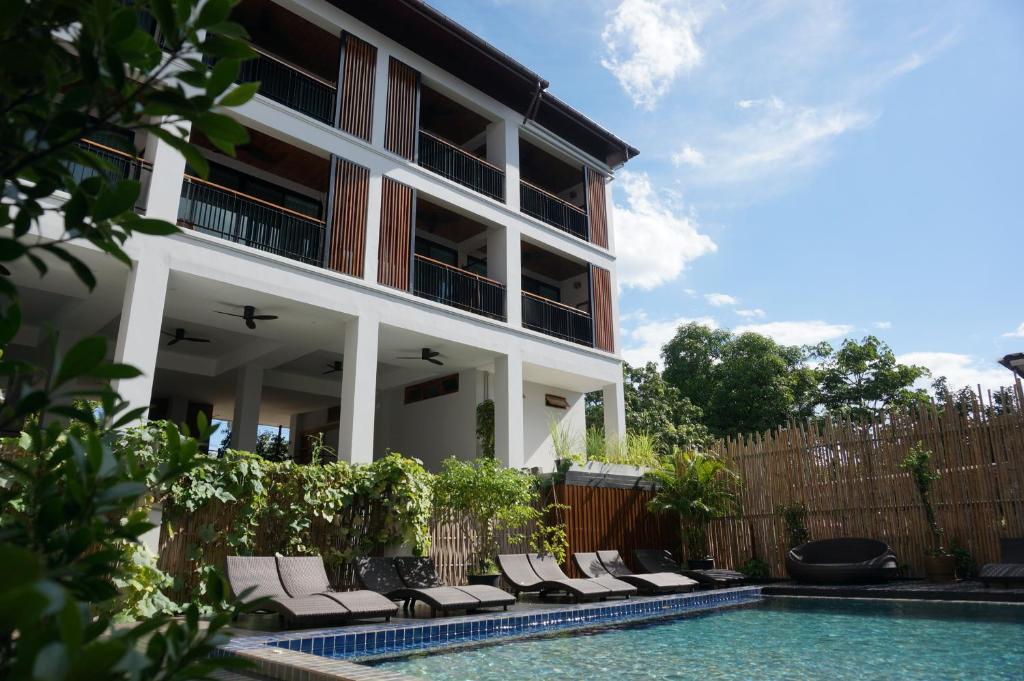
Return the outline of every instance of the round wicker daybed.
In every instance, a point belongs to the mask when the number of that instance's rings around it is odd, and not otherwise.
[[[799,582],[822,584],[840,584],[882,582],[896,577],[898,566],[895,554],[885,542],[862,538],[838,538],[807,542],[790,550],[786,556],[787,571],[792,579]]]

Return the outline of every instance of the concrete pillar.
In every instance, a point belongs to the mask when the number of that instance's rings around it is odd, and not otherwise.
[[[344,357],[337,452],[339,461],[346,461],[350,463],[371,463],[373,458],[379,323],[375,317],[364,315],[347,323],[345,330]]]
[[[489,125],[487,129],[487,161],[505,170],[505,184],[506,204],[510,209],[518,211],[520,206],[519,186],[520,182],[519,159],[519,126],[517,121],[513,119],[503,119]]]
[[[289,459],[294,459],[296,454],[300,435],[300,414],[291,414],[289,422],[289,430],[288,453]]]
[[[144,407],[148,410],[151,399],[169,272],[169,264],[165,254],[151,245],[139,249],[140,257],[133,264],[125,290],[114,355],[115,362],[128,364],[140,370],[143,374],[137,378],[118,380],[113,386],[132,408]],[[142,235],[132,239],[148,239]]]
[[[154,135],[148,135],[144,156],[146,160],[153,164],[152,170],[148,183],[148,196],[146,202],[146,216],[174,223],[177,221],[178,211],[186,163],[184,157],[175,149]],[[182,124],[188,126],[187,122]]]
[[[382,205],[382,189],[383,175],[381,171],[371,169],[368,186],[368,213],[366,227],[364,259],[364,281],[375,284],[378,279],[378,263],[380,224]]]
[[[624,390],[621,380],[603,387],[603,399],[604,425],[606,437],[623,437],[626,433]]]
[[[495,405],[495,457],[505,466],[511,468],[523,468],[525,458],[524,445],[523,367],[521,355],[515,349],[510,354],[497,357],[495,361],[494,399]]]
[[[390,54],[378,45],[375,72],[372,118],[371,143],[374,147],[384,148],[386,118],[386,106],[388,90],[388,73]]]
[[[500,229],[489,229],[487,235],[487,276],[505,284],[507,297],[506,310],[509,325],[515,327],[521,326],[521,300],[521,241],[519,228],[512,226],[507,226]]]
[[[255,451],[257,443],[263,375],[262,367],[252,364],[246,364],[239,367],[236,374],[236,384],[233,420],[231,426],[231,448],[250,452]]]

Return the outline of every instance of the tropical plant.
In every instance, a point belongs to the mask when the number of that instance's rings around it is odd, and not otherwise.
[[[806,523],[808,512],[806,505],[801,502],[793,502],[781,505],[777,509],[777,513],[782,517],[788,550],[807,542],[810,536]]]
[[[540,510],[535,523],[529,535],[528,543],[531,551],[540,554],[551,554],[559,564],[566,561],[569,542],[565,522],[557,522],[557,515],[561,512],[568,510],[569,506],[564,504],[552,503]],[[548,518],[556,517],[556,522],[549,522]]]
[[[932,537],[932,547],[929,553],[935,556],[949,555],[943,545],[943,538],[944,532],[938,523],[932,501],[931,495],[934,482],[941,476],[932,469],[931,459],[933,455],[931,451],[924,448],[923,443],[918,442],[910,451],[901,464],[901,468],[909,473],[919,496]]]
[[[756,557],[752,557],[739,567],[739,571],[751,579],[767,579],[771,577],[770,568],[766,562]]]
[[[550,437],[555,460],[570,461],[576,463],[583,463],[584,457],[578,450],[578,440],[569,423],[555,418],[550,418],[548,424]]]
[[[444,461],[441,472],[434,478],[434,506],[452,519],[463,513],[476,529],[471,572],[478,574],[492,573],[499,546],[496,533],[504,531],[509,542],[520,541],[528,524],[541,516],[536,506],[538,495],[532,476],[517,470],[504,467],[494,459],[482,457],[466,462],[452,456]]]
[[[480,447],[481,455],[492,459],[495,455],[495,406],[493,400],[488,399],[478,404],[476,410],[476,436]]]
[[[735,508],[736,499],[735,488],[739,481],[738,476],[720,459],[710,454],[678,450],[657,469],[650,471],[646,476],[656,484],[655,496],[647,503],[650,510],[657,513],[675,513],[678,517],[682,540],[683,555],[689,560],[699,560],[709,555],[708,526],[711,520],[725,515]]]
[[[969,549],[954,537],[950,542],[949,553],[954,559],[955,563],[955,569],[957,578],[963,580],[972,579],[977,573],[977,564]]]

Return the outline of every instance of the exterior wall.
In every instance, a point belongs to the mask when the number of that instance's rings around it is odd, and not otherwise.
[[[536,467],[547,473],[554,469],[555,455],[550,430],[552,420],[556,421],[561,428],[565,428],[579,441],[578,445],[581,450],[586,429],[585,416],[585,399],[582,393],[563,390],[525,381],[524,386],[524,433],[525,467],[530,468]],[[545,395],[549,393],[565,397],[570,406],[566,410],[545,406]]]

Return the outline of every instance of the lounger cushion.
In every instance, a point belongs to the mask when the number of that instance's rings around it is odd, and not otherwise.
[[[277,557],[277,569],[282,583],[286,592],[293,597],[324,593],[332,590],[328,579],[323,561],[321,556],[300,556],[298,557]]]
[[[526,554],[500,554],[497,558],[498,565],[505,579],[520,590],[537,590],[544,584],[544,580],[539,577],[531,566]]]
[[[1024,564],[1010,563],[991,563],[983,566],[980,570],[978,574],[979,579],[990,581],[1013,581],[1024,580]]]
[[[576,589],[583,593],[590,594],[600,593],[601,588],[607,590],[607,595],[627,595],[636,593],[636,588],[620,580],[610,577],[579,579],[570,579],[565,575],[552,555],[548,554],[528,554],[529,563],[539,577],[548,581],[570,584]]]
[[[618,551],[597,551],[597,557],[608,572],[614,576],[637,586],[644,584],[647,590],[662,592],[688,590],[695,588],[698,582],[691,578],[674,572],[659,572],[635,574],[626,565]]]
[[[395,557],[394,563],[399,575],[409,588],[435,588],[444,586],[439,577],[433,560],[425,557]],[[484,585],[460,585],[455,588],[471,596],[479,601],[480,607],[489,607],[509,605],[515,602],[515,597],[502,590],[492,586]]]
[[[247,589],[253,588],[252,592],[246,595],[245,601],[249,602],[263,598],[288,598],[289,594],[283,588],[274,557],[234,556],[228,556],[226,563],[228,581],[233,593],[237,597]]]

